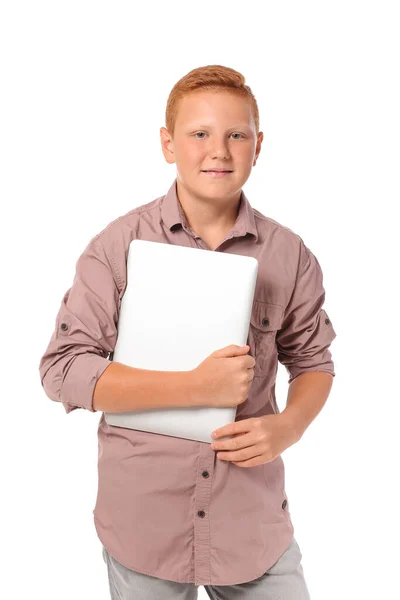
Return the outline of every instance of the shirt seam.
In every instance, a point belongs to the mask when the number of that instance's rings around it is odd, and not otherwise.
[[[119,286],[119,292],[121,292],[123,285],[122,280],[120,276],[116,262],[112,254],[107,252],[107,251],[104,245],[100,240],[101,239],[97,239],[96,244],[98,244],[103,250],[108,260],[112,266],[115,272],[116,277],[118,286]]]
[[[287,315],[286,314],[287,307],[289,306],[292,301],[294,293],[295,293],[301,271],[303,267],[303,264],[300,264],[301,254],[301,247],[302,243],[304,245],[302,241],[300,239],[300,245],[298,261],[295,279],[294,286],[287,304],[285,308],[285,310],[284,319],[285,319]],[[304,263],[305,265],[305,260]]]

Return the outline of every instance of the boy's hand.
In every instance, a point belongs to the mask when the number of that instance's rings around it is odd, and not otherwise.
[[[272,461],[286,449],[298,441],[294,434],[293,429],[288,425],[284,415],[279,414],[265,415],[260,417],[244,419],[230,423],[216,430],[217,438],[233,434],[233,438],[212,443],[210,448],[220,451],[217,455],[219,459],[231,461],[236,465],[242,467],[248,467],[260,465]]]
[[[229,345],[212,353],[192,371],[195,393],[194,393],[196,405],[201,406],[226,407],[234,407],[244,402],[247,398],[254,374],[255,359],[248,354],[249,346]]]

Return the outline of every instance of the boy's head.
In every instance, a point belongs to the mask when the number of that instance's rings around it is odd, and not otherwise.
[[[166,110],[166,127],[161,127],[160,132],[163,154],[168,163],[176,163],[177,177],[185,188],[196,195],[211,198],[225,198],[235,196],[247,180],[260,152],[263,135],[259,130],[259,117],[257,104],[249,86],[245,85],[245,79],[240,73],[230,68],[218,65],[210,65],[192,70],[175,84],[169,95]],[[211,169],[228,169],[232,172],[220,177],[203,172]]]

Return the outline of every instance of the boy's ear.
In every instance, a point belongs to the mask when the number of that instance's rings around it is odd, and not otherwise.
[[[166,161],[170,164],[175,163],[173,143],[172,137],[168,130],[164,127],[160,127],[160,137],[162,149],[163,154]]]
[[[259,132],[257,138],[256,150],[253,166],[255,166],[257,160],[261,150],[261,146],[263,139],[263,132]]]

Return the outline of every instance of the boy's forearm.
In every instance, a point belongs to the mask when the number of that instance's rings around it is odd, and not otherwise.
[[[96,411],[113,412],[122,412],[155,408],[179,407],[198,406],[198,396],[193,376],[191,371],[158,371],[135,368],[116,362],[112,362],[103,372],[96,383],[93,396],[93,407]]]
[[[333,377],[330,373],[313,371],[303,373],[294,379],[289,386],[287,401],[285,409],[280,414],[286,419],[288,424],[292,429],[297,439],[300,440],[305,431],[321,410],[325,403],[329,395],[333,381]]]

